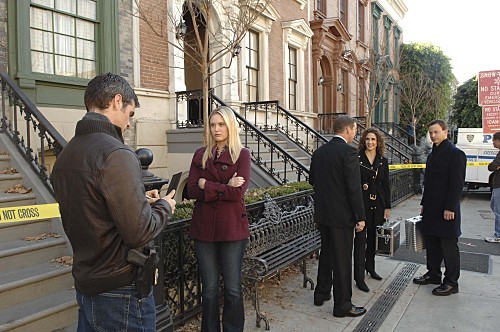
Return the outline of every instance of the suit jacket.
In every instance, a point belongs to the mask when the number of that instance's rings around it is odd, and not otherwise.
[[[460,224],[461,220],[460,211],[460,197],[464,186],[466,166],[466,157],[464,152],[454,146],[451,142],[446,139],[437,147],[434,145],[432,150],[427,159],[424,181],[424,191],[421,203],[423,207],[422,222],[421,230],[425,234],[442,237],[446,237],[451,238],[460,236],[461,232]],[[451,221],[444,220],[444,210],[455,211],[455,219]]]
[[[189,230],[189,234],[192,238],[206,242],[235,241],[248,238],[250,234],[247,213],[243,198],[250,181],[250,151],[243,148],[238,159],[234,164],[228,151],[224,151],[219,158],[207,160],[205,169],[202,168],[202,158],[205,148],[198,149],[194,154],[187,183],[189,197],[196,199],[195,205]],[[232,187],[227,184],[235,172],[246,180],[243,186],[237,187]],[[203,190],[198,187],[199,178],[205,178],[206,182]]]
[[[314,186],[315,218],[315,222],[330,227],[342,228],[344,227],[353,228],[357,222],[365,220],[365,213],[362,196],[360,182],[360,174],[357,150],[352,146],[348,144],[340,137],[334,137],[330,141],[319,148],[313,153],[310,169],[310,174],[309,183]]]

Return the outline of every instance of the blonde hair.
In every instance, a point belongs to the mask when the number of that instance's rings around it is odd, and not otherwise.
[[[244,147],[241,142],[240,137],[238,131],[237,121],[232,109],[226,106],[221,106],[212,111],[208,119],[208,126],[210,126],[210,121],[213,115],[217,114],[221,115],[228,130],[227,144],[232,161],[235,163],[238,159],[241,151]],[[205,145],[206,148],[202,160],[202,167],[205,168],[206,162],[209,158],[213,158],[212,150],[216,143],[209,129]]]

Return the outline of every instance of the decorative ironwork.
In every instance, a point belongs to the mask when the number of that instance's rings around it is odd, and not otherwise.
[[[66,146],[67,142],[29,99],[24,93],[6,73],[0,73],[1,84],[2,114],[0,131],[6,133],[41,180],[50,192],[54,195],[46,165],[46,152],[52,150],[56,157],[62,150]]]
[[[409,162],[411,159],[411,154],[413,149],[410,146],[399,139],[394,135],[387,131],[386,130],[383,126],[379,126],[378,124],[373,124],[373,128],[374,127],[378,129],[384,134],[385,134],[386,140],[386,144],[388,143],[402,153],[408,160]]]
[[[401,170],[396,170],[390,171],[389,176],[391,192],[391,202],[392,206],[394,206],[415,194],[416,192],[415,184],[413,180],[413,176],[414,172],[420,172],[420,169],[411,170],[413,169],[405,169]]]
[[[405,142],[406,141],[408,146],[413,145],[414,143],[414,138],[413,133],[409,128],[405,128],[399,124],[392,122],[385,122],[381,123],[376,123],[377,126],[384,129],[384,130],[388,132],[392,135],[396,137],[401,141]],[[420,139],[417,139],[416,145],[420,145]]]
[[[279,183],[282,184],[289,182],[308,180],[309,169],[300,162],[294,157],[268,137],[258,128],[237,112],[233,110],[239,126],[243,131],[243,144],[251,150],[252,160]],[[201,90],[177,92],[177,128],[181,129],[197,127],[203,127],[202,103],[203,99],[203,94]],[[229,106],[214,95],[210,93],[209,104],[209,114],[213,108],[220,106]],[[181,104],[185,109],[182,117],[180,117],[180,113]],[[257,148],[252,148],[248,145],[257,143]],[[194,116],[192,112],[196,111],[197,116]],[[187,115],[188,119],[184,119]]]
[[[164,254],[161,261],[164,268],[164,274],[165,296],[170,306],[175,326],[182,324],[201,312],[201,283],[194,248],[194,241],[186,234],[191,220],[181,220],[169,224],[161,236],[162,249]],[[259,225],[267,224],[266,216],[272,219],[269,223],[281,224],[290,228],[287,236],[294,234],[308,236],[317,232],[313,225],[313,219],[312,190],[309,190],[250,204],[246,207],[250,217],[250,225],[251,233],[257,232]],[[257,237],[251,237],[245,254],[244,267],[244,274],[252,276],[257,272],[259,276],[270,270],[267,262],[257,259],[247,259],[252,251],[255,252],[259,248],[264,251],[267,247],[261,244],[257,245],[252,241],[258,241]],[[251,280],[244,278],[244,290],[247,295],[255,294],[257,280]],[[305,246],[300,250],[311,250],[310,247]],[[259,300],[253,296],[249,296],[254,302]],[[269,242],[275,238],[276,232],[274,232],[273,238],[269,238]],[[305,226],[308,222],[312,226]]]
[[[326,138],[287,110],[281,107],[277,101],[264,101],[260,102],[245,103],[245,118],[250,121],[250,113],[253,112],[253,124],[263,131],[268,131],[275,130],[281,132],[290,140],[299,146],[310,155],[320,146],[328,141]],[[258,126],[258,114],[263,114],[265,124]],[[269,122],[274,117],[274,121]]]
[[[325,134],[329,135],[333,134],[333,123],[336,117],[343,115],[346,115],[346,113],[319,113],[318,116],[319,127],[319,131],[321,134]]]

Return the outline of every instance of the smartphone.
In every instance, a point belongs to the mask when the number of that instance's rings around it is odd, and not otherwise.
[[[179,184],[182,173],[183,172],[180,172],[173,175],[169,182],[169,185],[166,194],[169,194],[172,190],[176,190],[177,192],[177,188]]]

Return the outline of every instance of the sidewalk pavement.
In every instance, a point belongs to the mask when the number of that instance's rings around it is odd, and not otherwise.
[[[460,293],[443,297],[434,296],[431,292],[435,285],[419,286],[409,282],[377,331],[500,331],[500,256],[491,255],[489,274],[462,270],[459,281]],[[302,288],[302,275],[297,267],[295,272],[279,281],[268,282],[262,290],[261,310],[269,318],[271,331],[353,331],[363,317],[353,318],[336,318],[332,316],[333,302],[328,300],[322,307],[313,306],[313,291],[309,288]],[[472,192],[464,196],[461,207],[462,213],[462,238],[481,240],[493,234],[494,226],[494,218],[489,207],[489,192]],[[369,314],[372,307],[393,280],[408,262],[400,261],[387,257],[376,256],[376,270],[384,279],[380,282],[367,276],[365,280],[371,291],[367,293],[358,290],[353,282],[353,293],[352,300],[355,305],[366,307]],[[401,243],[405,239],[404,220],[419,214],[421,196],[417,195],[392,208],[391,220],[401,220]],[[255,326],[255,313],[249,301],[245,304],[246,314],[245,331],[265,331],[265,323],[261,321],[261,329]],[[317,260],[312,258],[308,262],[308,275],[316,282]],[[419,267],[415,274],[416,277],[426,272],[425,264]],[[500,244],[486,244],[493,246],[500,246]]]

